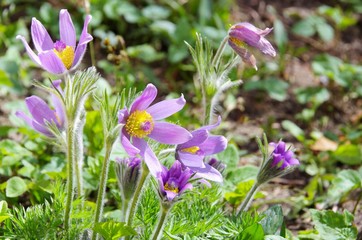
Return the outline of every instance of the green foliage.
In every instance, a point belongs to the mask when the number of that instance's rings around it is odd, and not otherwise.
[[[330,210],[320,211],[314,209],[310,209],[310,211],[315,228],[316,231],[312,233],[306,232],[302,232],[299,236],[300,239],[308,239],[310,238],[324,240],[351,240],[357,238],[357,228],[353,224],[354,217],[351,213],[345,210],[343,214],[334,212]]]
[[[246,196],[252,187],[255,181],[256,180],[247,180],[249,181],[244,181],[237,184],[236,188],[233,192],[229,192],[225,193],[225,198],[231,205],[236,206],[240,205],[240,204]],[[265,195],[260,192],[257,192],[254,198],[263,198],[264,196]]]
[[[127,236],[136,235],[137,233],[135,230],[128,226],[123,222],[122,222],[106,221],[108,222],[97,223],[93,229],[93,231],[100,234],[104,239],[105,240],[117,240],[123,236]]]
[[[266,80],[256,81],[247,81],[243,86],[245,91],[257,90],[261,90],[267,92],[269,96],[273,99],[280,101],[282,101],[286,100],[287,96],[287,90],[289,86],[290,85],[286,82],[275,78],[264,79]]]
[[[21,195],[27,190],[27,186],[25,182],[22,178],[18,177],[12,177],[7,181],[6,192],[6,196],[9,197],[17,197]]]
[[[336,151],[334,151],[332,156],[337,160],[343,163],[350,165],[360,165],[362,162],[362,149],[360,145],[348,144],[349,143],[338,146],[338,147]]]
[[[277,231],[281,228],[284,221],[283,213],[282,209],[280,205],[273,205],[262,213],[261,215],[265,217],[260,221],[260,222],[266,235],[273,235],[277,233]]]
[[[313,15],[311,15],[306,18],[301,20],[294,25],[292,29],[292,33],[305,37],[311,37],[316,34],[318,34],[319,38],[323,41],[325,42],[329,42],[333,40],[334,36],[334,30],[331,25],[329,25],[325,19],[319,16]]]

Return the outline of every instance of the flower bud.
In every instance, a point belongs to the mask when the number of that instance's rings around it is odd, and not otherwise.
[[[126,199],[131,199],[137,186],[138,181],[140,173],[141,163],[141,159],[140,159],[136,157],[132,157],[130,158],[116,159],[116,165],[115,167],[119,186],[121,191],[123,195]]]

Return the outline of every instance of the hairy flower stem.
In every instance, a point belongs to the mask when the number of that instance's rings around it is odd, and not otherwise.
[[[211,67],[217,68],[220,62],[221,57],[224,50],[227,44],[228,40],[228,36],[224,38],[221,43],[215,54],[213,59],[211,63]]]
[[[161,215],[158,221],[157,227],[156,228],[153,234],[152,240],[158,240],[161,236],[162,238],[162,229],[163,231],[165,221],[170,209],[171,209],[172,205],[168,204],[161,204]]]
[[[136,189],[132,201],[131,199],[131,203],[127,217],[127,221],[126,222],[128,226],[132,226],[133,219],[135,214],[136,208],[139,198],[141,194],[141,191],[143,187],[149,173],[149,170],[145,163],[142,163],[142,173],[140,178]],[[127,237],[126,239],[128,239]]]
[[[110,160],[110,155],[112,150],[113,142],[114,141],[106,141],[105,146],[106,149],[103,163],[102,167],[100,183],[98,193],[97,195],[96,210],[95,218],[93,226],[94,226],[101,221],[103,209],[105,193],[107,180],[108,179],[108,175]],[[98,235],[93,233],[92,240],[98,239]]]
[[[67,134],[67,188],[67,195],[65,211],[65,221],[64,219],[65,225],[65,229],[68,233],[71,222],[70,213],[71,215],[72,204],[74,193],[74,174],[73,172],[75,155],[74,154],[74,127],[72,122],[68,122],[68,126],[66,136]]]
[[[257,190],[260,186],[261,185],[257,182],[259,181],[255,181],[255,182],[252,187],[249,191],[242,203],[237,213],[238,217],[243,211],[247,211],[253,198],[257,191]]]
[[[75,139],[75,151],[76,155],[75,162],[76,179],[77,187],[77,196],[81,198],[84,194],[83,189],[83,176],[82,172],[83,158],[83,129],[85,122],[85,112],[82,114],[84,115],[80,117],[80,120],[77,126],[76,134]],[[83,208],[83,204],[82,202],[82,206]]]

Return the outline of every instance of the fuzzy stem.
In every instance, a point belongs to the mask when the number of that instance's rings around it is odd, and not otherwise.
[[[228,40],[228,36],[226,36],[222,41],[214,56],[213,61],[212,59],[211,67],[216,67],[218,66],[223,52],[226,46],[226,44]]]
[[[83,176],[82,172],[83,158],[83,129],[85,122],[85,116],[81,116],[77,128],[75,140],[76,140],[75,145],[75,150],[76,156],[75,161],[75,165],[77,189],[77,196],[81,198],[84,194],[83,189]]]
[[[152,240],[156,240],[162,237],[162,230],[164,226],[165,221],[170,209],[171,209],[171,205],[163,204],[161,204],[161,215],[158,222],[157,226],[153,234]]]
[[[67,131],[66,136],[67,134],[67,194],[65,212],[65,230],[68,232],[71,222],[70,213],[71,215],[72,204],[74,193],[74,175],[73,171],[74,163],[74,131],[72,122],[68,123]]]
[[[125,216],[126,216],[129,204],[129,199],[128,199],[124,196],[123,195],[122,204],[122,210],[121,221],[125,221]]]
[[[142,167],[142,173],[136,189],[132,201],[131,199],[131,204],[127,217],[127,221],[126,221],[128,226],[133,226],[130,224],[132,224],[135,213],[136,208],[139,198],[141,194],[141,191],[143,187],[149,173],[149,171],[146,165],[143,162]],[[128,239],[127,237],[126,239]]]
[[[112,150],[113,142],[107,141],[106,140],[105,147],[106,149],[103,163],[102,167],[100,183],[98,192],[97,197],[96,207],[96,211],[94,223],[93,227],[94,226],[101,221],[103,209],[104,199],[105,195],[106,185],[108,177],[108,173],[110,161],[110,155]],[[98,239],[98,235],[93,233],[92,240]]]
[[[255,182],[252,187],[249,191],[242,203],[237,214],[238,215],[240,215],[243,211],[247,211],[252,200],[258,189],[260,185],[257,180]]]

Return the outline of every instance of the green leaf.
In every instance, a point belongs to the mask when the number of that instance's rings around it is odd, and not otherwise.
[[[22,178],[16,176],[11,178],[7,181],[6,190],[6,196],[9,197],[17,197],[21,195],[26,191],[27,191],[27,186],[25,182]]]
[[[155,5],[149,5],[151,6],[144,7],[142,10],[142,15],[149,19],[154,20],[156,20],[165,19],[169,17],[170,13],[169,9],[166,8],[161,6]]]
[[[282,209],[280,205],[274,205],[270,207],[270,208],[263,212],[264,217],[260,222],[260,223],[262,226],[265,234],[270,235],[276,234],[279,228],[282,226],[283,222],[283,213]]]
[[[12,83],[6,72],[0,69],[0,85],[3,85],[8,87],[12,87],[13,84]]]
[[[303,142],[305,139],[305,135],[302,129],[294,123],[288,120],[284,120],[283,122],[282,120],[282,127],[286,130],[290,132],[297,140]]]
[[[230,170],[236,168],[238,164],[239,160],[239,154],[237,146],[234,144],[228,144],[227,148],[223,151],[219,153],[215,156],[217,156],[216,158],[221,161],[225,164],[227,165],[227,170],[230,169]]]
[[[267,92],[270,97],[276,100],[280,101],[284,101],[287,97],[287,90],[289,86],[289,84],[284,81],[274,78],[270,78],[265,80],[259,81],[247,81],[243,86],[246,91],[255,90],[262,90]]]
[[[333,151],[333,157],[339,161],[345,164],[352,165],[358,165],[362,163],[362,150],[360,146],[352,144],[343,144],[345,145],[340,145],[334,153]]]
[[[10,166],[15,164],[19,161],[23,159],[25,157],[32,156],[32,153],[25,148],[19,145],[17,142],[10,140],[6,140],[0,141],[0,161],[2,161],[2,166]]]
[[[274,22],[274,38],[277,45],[279,49],[284,49],[287,43],[288,39],[287,31],[286,30],[283,24],[283,22],[278,19],[277,18]]]
[[[131,58],[132,57],[137,58],[144,61],[148,63],[158,60],[162,59],[164,56],[164,54],[155,50],[152,46],[147,44],[143,44],[143,45],[134,46],[130,47],[127,48],[127,52]]]
[[[1,202],[0,200],[0,223],[9,218],[10,218],[10,214],[8,212],[8,205],[6,201],[2,200]]]
[[[256,180],[250,180],[248,181],[240,182],[237,186],[234,192],[229,192],[225,193],[225,199],[233,205],[239,205],[246,196],[252,187],[255,181]],[[264,197],[264,194],[260,193],[262,192],[257,192],[254,198],[260,198]]]
[[[108,222],[97,223],[93,229],[93,231],[99,234],[106,240],[117,240],[121,237],[126,236],[137,235],[137,232],[132,228],[128,226],[123,222],[106,221]]]
[[[355,240],[357,237],[357,228],[353,224],[353,220],[354,218],[352,214],[345,210],[343,214],[337,213],[330,210],[320,211],[314,209],[310,209],[311,214],[314,225],[315,223],[315,228],[318,232],[322,239],[335,240]]]
[[[323,24],[319,24],[316,26],[319,37],[325,42],[329,42],[333,40],[334,36],[334,30],[329,24],[325,23]]]
[[[334,203],[338,201],[353,189],[362,188],[362,174],[357,171],[353,170],[342,170],[342,171],[338,173],[336,178],[332,180],[332,184],[331,185],[328,189],[328,201]]]
[[[261,224],[257,223],[255,223],[250,226],[246,228],[245,229],[241,234],[241,237],[237,239],[244,240],[251,240],[249,239],[258,240],[263,240],[264,238],[264,232],[262,227]]]
[[[313,25],[314,25],[313,20],[310,18],[306,18],[296,23],[292,28],[292,32],[295,34],[300,35],[305,37],[309,37],[313,36],[316,32],[316,30]]]
[[[330,95],[329,91],[325,88],[319,87],[308,87],[306,88],[302,88],[296,89],[295,93],[296,95],[297,100],[299,103],[304,104],[311,102],[317,106],[330,99]]]

